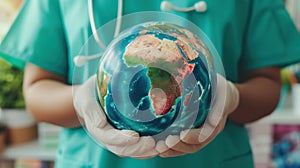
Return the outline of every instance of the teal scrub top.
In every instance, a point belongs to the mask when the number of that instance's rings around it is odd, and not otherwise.
[[[209,9],[204,13],[190,12],[186,13],[170,11],[173,13],[192,21],[206,33],[216,48],[223,62],[227,79],[235,82],[239,81],[238,75],[241,73],[270,66],[278,66],[282,67],[300,61],[300,37],[284,6],[282,0],[227,0],[225,4],[223,0],[205,0]],[[44,69],[67,78],[71,85],[74,69],[73,58],[79,53],[81,48],[92,33],[89,22],[87,0],[26,0],[19,14],[7,35],[0,46],[0,55],[16,66],[22,68],[26,62],[30,62]],[[193,154],[171,158],[163,158],[157,157],[145,160],[139,160],[131,158],[121,158],[102,148],[96,144],[94,140],[89,137],[83,128],[77,128],[73,129],[65,128],[61,132],[56,162],[56,168],[86,168],[90,167],[113,168],[163,168],[167,167],[178,168],[192,168],[196,167],[207,168],[253,168],[254,166],[248,134],[244,126],[228,121],[223,131],[209,144],[201,150]],[[117,14],[117,0],[96,0],[95,5],[95,20],[98,27],[115,18]],[[138,0],[124,0],[123,15],[141,11],[160,11],[161,0],[142,1]],[[198,0],[170,0],[175,6],[186,7],[191,6]]]

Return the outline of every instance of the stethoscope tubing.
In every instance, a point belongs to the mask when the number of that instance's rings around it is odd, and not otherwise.
[[[167,1],[162,1],[161,5],[160,7],[162,11],[168,11],[173,10],[183,12],[189,12],[194,10],[197,12],[206,12],[207,8],[207,5],[205,1],[200,1],[196,2],[193,6],[187,8],[183,8],[175,6],[171,3]],[[96,42],[102,50],[106,50],[106,46],[102,40],[97,30],[95,21],[93,0],[88,0],[88,13],[91,29]],[[115,28],[114,37],[116,37],[120,32],[122,21],[123,4],[123,0],[118,0],[118,4],[117,19]],[[97,54],[89,56],[83,56],[79,55],[75,57],[74,57],[73,61],[76,66],[80,66],[84,65],[86,61],[90,60],[95,59],[102,56],[102,53],[98,54]]]

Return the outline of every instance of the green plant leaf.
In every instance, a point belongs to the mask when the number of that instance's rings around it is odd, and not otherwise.
[[[24,108],[25,104],[22,89],[23,75],[23,71],[17,68],[6,62],[2,59],[0,57],[0,87],[0,108]]]

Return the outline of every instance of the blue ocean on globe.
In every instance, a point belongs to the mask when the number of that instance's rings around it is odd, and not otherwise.
[[[159,22],[148,22],[133,27],[124,31],[116,38],[111,43],[106,50],[100,61],[97,76],[97,93],[100,104],[107,116],[111,124],[118,129],[124,129],[135,130],[142,136],[156,136],[158,140],[172,134],[178,134],[181,130],[200,127],[204,122],[210,110],[212,98],[212,86],[215,76],[211,69],[211,57],[205,45],[196,35],[184,28],[171,23]]]

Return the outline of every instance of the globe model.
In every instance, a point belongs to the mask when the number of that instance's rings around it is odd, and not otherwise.
[[[205,45],[197,36],[186,29],[173,24],[161,22],[150,22],[135,26],[125,31],[111,42],[100,61],[97,76],[97,91],[100,104],[107,116],[111,124],[118,129],[125,129],[134,130],[143,136],[150,135],[154,136],[159,135],[177,134],[180,131],[189,128],[196,128],[201,126],[205,120],[210,109],[212,93],[211,91],[213,78],[211,67],[211,57]]]

